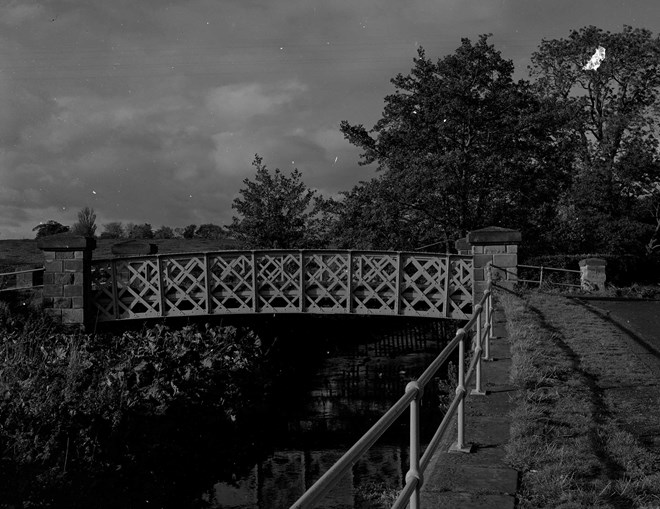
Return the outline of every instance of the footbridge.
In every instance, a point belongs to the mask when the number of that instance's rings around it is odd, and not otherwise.
[[[472,314],[473,296],[473,256],[410,252],[315,250],[262,250],[256,251],[230,251],[124,257],[91,261],[91,313],[96,321],[110,321],[148,318],[211,315],[293,313],[409,316],[418,317],[468,319]]]
[[[152,254],[151,244],[144,244],[150,249],[127,255],[113,248],[114,258],[95,259],[96,239],[63,234],[41,238],[37,244],[44,254],[43,283],[43,304],[47,313],[63,323],[92,327],[95,323],[150,318],[226,315],[289,314],[333,314],[419,317],[439,319],[470,319],[485,289],[485,268],[492,265],[495,279],[512,284],[517,280],[517,248],[521,238],[518,231],[495,227],[472,231],[467,237],[456,242],[458,254],[349,250],[258,250]]]

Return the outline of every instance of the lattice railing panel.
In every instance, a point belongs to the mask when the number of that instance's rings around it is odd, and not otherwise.
[[[304,255],[304,308],[307,312],[334,313],[347,312],[350,296],[349,265],[349,256],[345,253],[316,253]]]
[[[353,259],[352,302],[354,311],[359,314],[395,314],[398,299],[397,290],[398,255],[392,254],[369,253],[361,254]]]
[[[472,314],[473,302],[472,303],[473,266],[471,258],[466,258],[452,257],[450,260],[450,275],[448,297],[448,315],[454,318],[468,319]]]
[[[117,260],[114,265],[116,292],[116,318],[148,318],[161,316],[160,285],[157,259],[141,259],[137,260]]]
[[[99,321],[123,319],[211,314],[287,312],[373,314],[459,318],[468,318],[472,312],[472,259],[468,257],[411,253],[330,251],[233,251],[216,253],[164,255],[95,261],[92,266],[92,309]]]
[[[402,261],[401,280],[402,314],[413,316],[428,316],[447,317],[447,295],[446,290],[447,268],[447,259],[437,257],[405,256]]]
[[[209,270],[211,290],[211,314],[240,313],[245,313],[254,311],[253,263],[251,254],[237,253],[235,254],[209,255]]]
[[[168,316],[181,316],[205,314],[207,310],[206,270],[204,257],[196,256],[192,257],[161,257],[162,285],[164,314]]]
[[[115,308],[114,289],[112,271],[112,265],[109,261],[102,263],[93,263],[91,269],[92,312],[96,320],[101,321],[115,320]]]
[[[259,253],[256,258],[257,276],[257,310],[265,312],[295,312],[301,310],[301,259],[298,253]]]

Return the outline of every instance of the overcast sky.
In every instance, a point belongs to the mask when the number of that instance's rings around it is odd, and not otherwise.
[[[567,37],[570,29],[591,25],[618,32],[624,24],[660,32],[660,0],[233,0],[0,0],[0,238],[33,238],[33,226],[51,219],[71,226],[78,210],[87,205],[96,209],[99,224],[116,221],[175,226],[206,223],[229,224],[232,216],[231,204],[246,177],[253,177],[253,155],[258,152],[271,169],[301,169],[306,184],[330,196],[374,175],[374,169],[357,165],[359,151],[345,141],[338,129],[341,119],[371,127],[381,115],[384,97],[394,89],[388,81],[398,73],[408,73],[419,44],[433,60],[455,51],[462,36],[474,40],[481,33],[493,33],[492,43],[516,65],[517,77],[527,77],[528,59],[543,38]]]

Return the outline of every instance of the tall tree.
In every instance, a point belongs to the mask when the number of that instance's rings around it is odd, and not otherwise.
[[[566,39],[544,40],[532,57],[530,72],[540,93],[555,102],[558,110],[563,110],[571,120],[566,124],[565,139],[570,139],[573,147],[573,180],[570,192],[565,196],[561,238],[572,238],[574,250],[592,250],[607,249],[612,236],[622,231],[621,222],[633,222],[637,201],[630,196],[638,187],[639,168],[634,160],[654,158],[658,148],[658,121],[660,81],[660,38],[653,36],[650,31],[626,26],[621,33],[612,33],[593,26],[573,30]],[[594,54],[604,50],[604,57],[598,65],[586,65]],[[638,229],[644,225],[629,225],[623,230]]]
[[[97,228],[96,224],[96,214],[93,208],[86,206],[77,213],[78,220],[77,222],[73,227],[72,232],[76,235],[87,237],[94,237]]]
[[[553,201],[564,181],[562,156],[552,135],[560,124],[549,104],[539,101],[528,83],[513,81],[513,62],[504,59],[483,34],[475,44],[465,38],[456,52],[433,63],[420,48],[409,76],[397,75],[392,81],[396,91],[385,98],[385,106],[382,117],[369,132],[363,125],[352,125],[345,121],[341,123],[341,130],[348,141],[362,149],[361,164],[375,163],[396,191],[392,196],[405,214],[407,222],[426,234],[417,243],[459,237],[469,230],[489,224],[532,229],[537,221],[547,221],[546,213],[537,213],[538,203]]]
[[[231,207],[238,212],[240,217],[233,217],[233,221],[229,228],[238,238],[251,248],[278,248],[283,249],[309,247],[315,244],[314,217],[316,213],[312,206],[315,191],[308,188],[302,180],[302,173],[296,168],[288,177],[278,169],[270,172],[257,153],[252,164],[257,170],[253,181],[247,178],[243,181],[244,186],[239,192],[241,196],[235,199]]]

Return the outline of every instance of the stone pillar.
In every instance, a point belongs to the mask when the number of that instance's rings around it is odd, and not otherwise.
[[[470,232],[467,237],[467,241],[472,247],[472,253],[474,257],[473,273],[473,299],[477,303],[486,287],[486,265],[492,262],[492,279],[499,285],[510,289],[517,281],[517,266],[518,246],[522,240],[520,231],[493,226]]]
[[[606,260],[598,258],[588,258],[580,261],[579,263],[581,274],[581,286],[583,290],[592,291],[601,291],[605,289],[606,275]]]
[[[96,246],[96,239],[66,234],[61,234],[39,238],[37,245],[44,253],[45,261],[43,303],[46,312],[54,318],[64,324],[77,325],[84,327],[89,324],[91,316],[90,310],[91,298],[91,269],[92,253]]]

